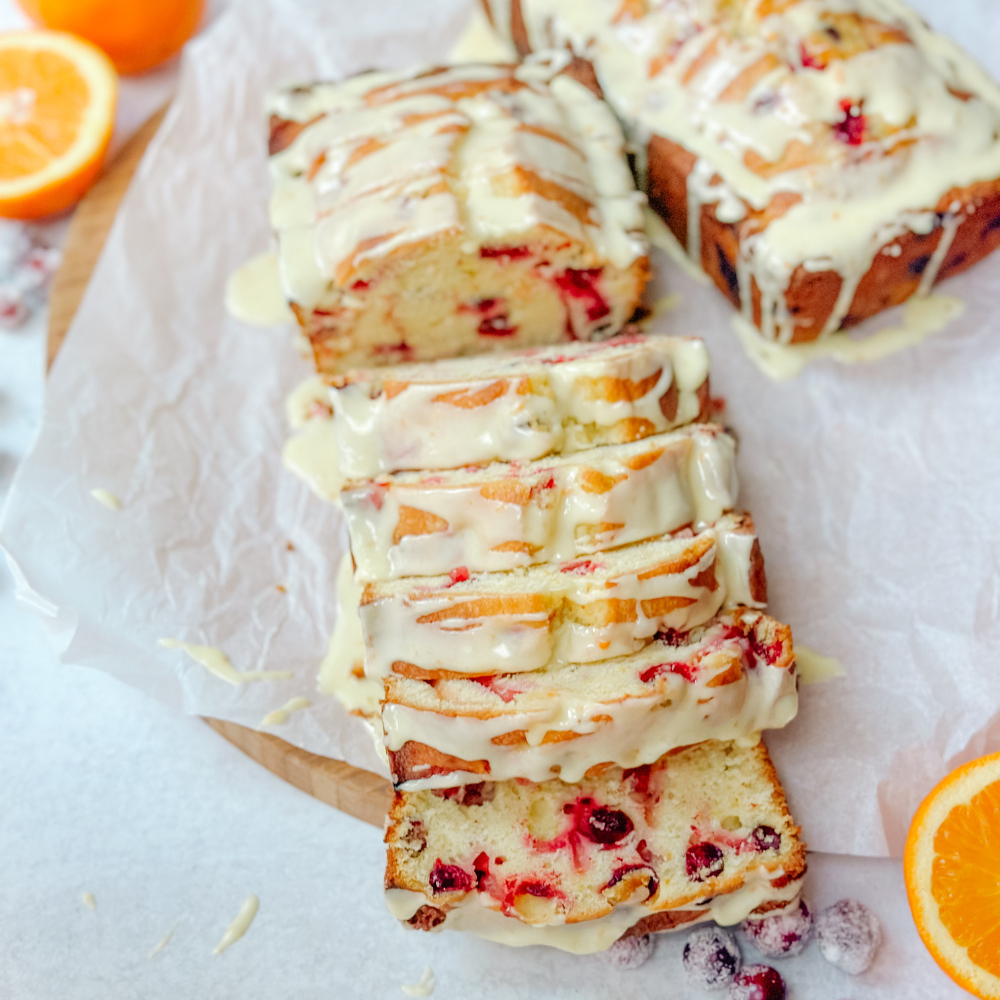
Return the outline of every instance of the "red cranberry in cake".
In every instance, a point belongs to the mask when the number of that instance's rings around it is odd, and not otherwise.
[[[601,806],[595,806],[591,798],[582,798],[575,805],[567,805],[563,810],[567,812],[575,812],[575,825],[578,832],[591,841],[605,845],[613,845],[627,837],[633,830],[633,822],[624,812]]]
[[[735,936],[727,930],[713,926],[698,929],[692,932],[683,950],[682,963],[688,977],[694,985],[710,990],[723,988],[731,984],[742,966],[742,957]]]
[[[698,883],[721,874],[725,864],[722,851],[714,844],[707,842],[700,842],[688,848],[685,858],[686,871],[689,879]]]
[[[429,876],[429,883],[432,890],[435,894],[449,892],[469,892],[474,884],[473,876],[458,866],[445,864],[438,858]]]
[[[654,948],[654,941],[652,935],[636,935],[621,939],[613,943],[606,951],[599,953],[599,957],[602,961],[616,969],[623,970],[629,970],[637,968],[646,963],[652,955]]]
[[[756,850],[761,851],[773,850],[776,851],[780,850],[781,844],[781,836],[771,827],[765,825],[761,825],[753,829],[750,838],[752,844]]]
[[[844,899],[818,914],[815,928],[820,950],[824,958],[851,975],[858,975],[870,967],[882,942],[882,933],[878,918],[868,907],[856,900]]]
[[[741,931],[752,945],[767,958],[776,959],[796,955],[803,951],[813,934],[813,916],[804,900],[800,900],[796,907],[787,912],[756,918],[747,918],[740,926]]]
[[[845,117],[833,126],[835,136],[839,141],[852,146],[861,145],[865,139],[867,127],[867,121],[861,110],[861,102],[856,103],[849,99],[845,99],[840,102],[840,108]]]
[[[738,974],[730,987],[729,1000],[785,1000],[786,990],[784,981],[778,972],[770,966],[756,964],[745,966]]]
[[[626,164],[620,127],[603,102],[565,73],[561,59],[542,59],[530,67],[473,63],[283,89],[270,96],[272,173],[277,190],[298,192],[297,211],[273,214],[283,291],[310,344],[318,371],[334,374],[364,365],[440,359],[504,349],[603,338],[621,330],[635,310],[650,271],[640,198]],[[508,127],[512,136],[529,133],[531,142],[502,139]]]

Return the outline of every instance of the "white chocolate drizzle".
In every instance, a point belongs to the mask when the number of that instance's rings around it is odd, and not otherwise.
[[[114,494],[108,490],[103,488],[96,488],[92,490],[90,495],[98,502],[107,508],[113,511],[120,511],[122,508],[122,504],[119,498]]]
[[[708,377],[709,357],[702,341],[691,338],[631,336],[600,344],[586,343],[470,359],[359,372],[335,380],[329,392],[335,416],[339,471],[346,478],[368,478],[401,470],[442,469],[504,461],[532,461],[553,453],[569,453],[599,445],[666,432],[695,420],[701,411],[699,392]],[[314,470],[309,480],[316,482],[323,473]],[[672,410],[666,410],[671,391],[674,395]]]
[[[796,643],[796,659],[800,681],[805,684],[826,682],[846,675],[846,671],[842,664],[834,658],[826,656],[804,645]]]
[[[478,897],[470,896],[464,904],[447,912],[446,919],[433,930],[451,929],[473,933],[486,939],[516,947],[542,944],[576,954],[590,954],[605,950],[637,922],[654,912],[642,904],[621,904],[608,914],[593,920],[542,926],[526,924],[481,904]],[[789,911],[797,901],[802,886],[796,880],[781,888],[774,888],[768,873],[749,872],[742,888],[727,895],[715,897],[707,907],[691,904],[675,908],[679,912],[699,911],[697,918],[676,928],[686,930],[698,923],[712,919],[724,926],[735,926],[766,900],[786,902]],[[386,904],[391,914],[401,921],[408,921],[422,905],[435,905],[420,892],[394,888],[386,891]]]
[[[750,655],[745,640],[725,642],[711,627],[680,650],[656,642],[637,654],[586,666],[574,666],[497,678],[494,687],[503,698],[489,697],[477,682],[466,680],[439,681],[434,685],[395,676],[387,682],[382,714],[386,748],[396,752],[412,740],[464,761],[486,761],[490,780],[526,779],[541,783],[556,774],[565,782],[580,782],[590,768],[611,762],[627,769],[653,763],[671,750],[711,739],[726,740],[748,737],[765,728],[782,728],[796,716],[798,702],[793,660],[771,664]],[[483,780],[483,774],[458,770],[427,777],[413,776],[399,786],[408,791]],[[692,666],[688,673],[669,672],[645,682],[641,677],[680,664]],[[511,742],[511,735],[523,733],[523,742]],[[737,613],[720,619],[725,624],[737,619]],[[751,620],[761,617],[751,612],[741,617]]]
[[[698,527],[713,523],[734,506],[737,489],[735,473],[735,441],[714,425],[694,425],[668,434],[652,436],[630,445],[610,446],[520,465],[493,465],[480,472],[444,472],[435,477],[406,472],[361,484],[347,484],[341,495],[359,581],[448,573],[458,566],[473,571],[504,571],[544,562],[563,561],[659,536],[691,523]]]
[[[147,960],[154,958],[164,950],[170,942],[178,926],[176,923],[152,948],[147,955]]]
[[[822,358],[830,358],[842,364],[853,364],[877,360],[919,343],[930,335],[941,331],[965,312],[965,303],[956,297],[934,294],[923,298],[912,297],[903,306],[903,324],[874,331],[861,339],[844,332],[835,333],[815,342],[790,345],[777,344],[762,338],[758,330],[739,315],[733,316],[732,325],[750,357],[764,374],[775,380],[786,380],[797,376],[808,362]]]
[[[275,710],[266,715],[259,725],[257,729],[279,726],[285,724],[292,713],[310,707],[312,703],[309,699],[303,696],[297,696],[286,702],[282,707]]]
[[[436,985],[434,973],[431,967],[427,966],[417,984],[405,984],[401,986],[401,990],[406,996],[414,998],[425,998],[432,995]]]
[[[725,606],[763,607],[752,593],[753,553],[756,538],[747,518],[731,514],[696,536],[660,539],[586,560],[506,574],[483,574],[457,584],[449,577],[422,578],[370,586],[359,613],[368,675],[377,679],[389,676],[397,660],[423,668],[476,676],[537,670],[554,663],[585,663],[635,653],[658,632],[673,629],[682,633],[706,622]]]
[[[929,293],[958,225],[976,212],[976,200],[945,204],[950,192],[1000,178],[1000,89],[953,41],[935,32],[902,0],[816,0],[723,4],[705,0],[623,6],[620,0],[524,0],[521,6],[533,48],[568,47],[593,61],[605,95],[641,146],[656,134],[676,143],[696,158],[688,180],[688,252],[695,265],[701,264],[700,223],[704,206],[713,206],[717,220],[742,226],[736,269],[744,319],[753,320],[751,278],[760,292],[760,326],[763,339],[780,343],[833,336],[850,311],[856,290],[878,254],[907,234],[942,234],[922,273],[917,295]],[[809,272],[831,271],[840,278],[840,294],[821,331],[798,327],[784,295],[799,268]],[[504,31],[511,29],[507,4],[496,4],[493,22]]]
[[[250,325],[267,326],[294,323],[295,318],[285,299],[280,280],[277,255],[271,250],[252,258],[231,275],[227,282],[225,297],[225,307],[230,316]]]
[[[306,309],[351,307],[350,278],[356,265],[441,236],[466,239],[474,249],[485,241],[505,241],[543,225],[591,247],[598,256],[624,269],[647,252],[641,221],[641,200],[621,155],[622,134],[611,112],[583,86],[560,74],[569,56],[557,54],[515,67],[466,63],[430,73],[369,73],[338,83],[286,88],[270,96],[267,111],[280,119],[304,126],[288,147],[269,158],[273,185],[271,223],[278,236],[279,269],[286,298]],[[525,192],[508,180],[522,169],[542,179]],[[565,205],[590,205],[587,213]]]
[[[170,638],[159,639],[159,645],[167,649],[180,649],[216,677],[234,686],[255,682],[290,679],[295,675],[290,671],[256,671],[240,672],[234,668],[225,653],[214,647],[193,644]]]
[[[213,955],[217,956],[226,950],[242,938],[250,927],[254,920],[259,908],[259,898],[252,894],[247,897],[238,913],[224,933],[219,942],[213,950]]]

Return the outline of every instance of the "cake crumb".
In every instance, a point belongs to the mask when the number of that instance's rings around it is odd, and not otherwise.
[[[97,906],[96,899],[93,893],[89,892],[85,892],[82,896],[82,901],[85,906],[92,911],[96,911]]]

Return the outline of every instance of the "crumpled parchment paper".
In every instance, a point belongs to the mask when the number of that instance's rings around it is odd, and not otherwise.
[[[234,5],[186,54],[178,96],[132,184],[69,336],[50,375],[46,418],[36,447],[19,472],[0,531],[24,604],[43,616],[64,662],[101,669],[183,711],[254,725],[297,695],[314,703],[271,730],[296,746],[382,771],[366,729],[315,690],[315,673],[335,621],[333,579],[345,544],[340,517],[281,467],[285,397],[309,371],[291,346],[291,330],[248,328],[223,312],[227,275],[269,244],[263,93],[280,82],[442,59],[469,15],[466,0],[353,4],[340,0],[262,0]],[[657,286],[650,298],[677,292],[681,304],[654,321],[655,330],[705,336],[713,356],[713,386],[741,440],[742,502],[755,516],[767,564],[773,614],[792,624],[797,640],[842,663],[845,676],[803,688],[799,719],[767,739],[811,849],[846,854],[897,854],[916,804],[949,767],[1000,746],[1000,460],[996,450],[1000,349],[994,315],[1000,296],[1000,254],[943,288],[967,301],[967,313],[944,332],[909,350],[867,365],[815,364],[793,382],[771,383],[745,355],[730,326],[732,311],[715,289],[696,282],[656,252]],[[238,671],[289,670],[294,678],[229,686],[182,653],[157,644],[164,636],[221,648]],[[982,49],[985,34],[973,0],[949,5],[949,32]],[[92,499],[92,489],[107,489],[123,501],[117,513]],[[984,49],[1000,69],[1000,45]],[[868,328],[900,322],[890,314]]]

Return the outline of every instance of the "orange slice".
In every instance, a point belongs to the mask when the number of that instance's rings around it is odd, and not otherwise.
[[[75,203],[98,177],[113,128],[117,93],[117,77],[111,62],[98,48],[69,34],[46,31],[0,33],[0,217],[29,219],[60,211]]]
[[[910,906],[921,938],[939,965],[961,986],[983,1000],[1000,999],[1000,752],[966,764],[941,781],[922,804],[911,825],[904,854],[904,872]]]

